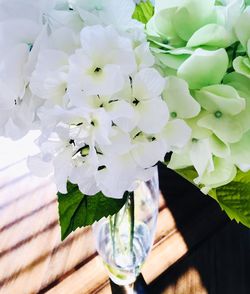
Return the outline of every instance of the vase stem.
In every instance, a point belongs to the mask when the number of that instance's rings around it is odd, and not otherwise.
[[[124,287],[126,292],[124,293],[129,294],[134,294],[135,293],[134,290],[134,283],[132,283]]]

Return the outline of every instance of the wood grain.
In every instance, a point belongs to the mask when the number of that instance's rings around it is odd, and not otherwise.
[[[95,250],[92,233],[90,228],[78,230],[63,242],[61,242],[57,214],[56,189],[50,178],[41,179],[33,176],[29,173],[23,160],[17,158],[11,165],[0,166],[0,294],[24,294],[35,293],[66,294],[111,293],[109,281],[101,261]],[[182,262],[184,256],[189,256],[190,252],[199,248],[228,224],[228,219],[211,199],[201,194],[194,188],[190,189],[190,184],[175,177],[173,173],[166,173],[166,169],[161,168],[160,172],[162,196],[159,207],[160,211],[154,247],[142,270],[144,278],[147,284],[151,284],[152,293],[182,294],[201,293],[210,293],[204,285],[204,278],[200,276],[200,270],[189,265],[185,271],[180,271],[175,278],[175,283],[164,284],[160,276]]]
[[[0,206],[1,219],[0,228],[0,291],[5,294],[11,293],[93,293],[98,290],[103,291],[104,286],[108,285],[108,277],[100,260],[95,251],[92,233],[90,228],[78,230],[62,243],[60,237],[57,215],[56,190],[50,179],[39,179],[32,176],[28,173],[22,175],[24,161],[1,171]],[[175,222],[170,211],[165,207],[165,203],[161,196],[159,219],[156,236],[157,243],[154,248],[148,264],[158,263],[158,259],[168,255],[170,249],[163,251],[165,236],[175,239],[172,243],[179,248],[168,262],[156,267],[155,272],[144,266],[144,274],[148,282],[152,281],[172,263],[187,251],[185,243],[175,227]],[[17,174],[19,169],[22,174]],[[14,173],[14,178],[9,176]]]

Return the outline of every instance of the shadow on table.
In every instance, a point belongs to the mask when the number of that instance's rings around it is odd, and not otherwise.
[[[230,221],[226,215],[215,201],[208,196],[204,195],[194,186],[174,172],[160,165],[160,187],[168,206],[175,220],[178,229],[182,235],[189,249],[188,254],[170,268],[150,286],[149,292],[157,294],[164,293],[187,294],[192,293],[199,294],[203,293],[216,294],[250,294],[250,230],[242,226]],[[186,274],[190,269],[195,270],[198,274],[201,284],[203,288],[203,292],[198,292],[193,289],[191,284],[188,289],[188,282],[183,284],[184,288],[178,285],[180,277]],[[193,229],[187,230],[187,222],[192,222],[192,218],[195,225]],[[195,223],[197,215],[203,215],[204,210],[204,217],[197,220],[200,223]],[[203,229],[205,233],[201,239]],[[170,288],[174,290],[167,292]],[[193,281],[194,284],[199,281]]]

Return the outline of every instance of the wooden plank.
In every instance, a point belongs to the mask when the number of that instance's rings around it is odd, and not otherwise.
[[[60,230],[58,224],[56,196],[56,188],[49,178],[45,179],[39,179],[30,175],[23,161],[18,161],[12,165],[0,168],[0,294],[53,293],[67,294],[98,293],[111,293],[107,274],[95,250],[92,233],[90,228],[78,230],[62,243],[60,239]],[[225,223],[226,218],[217,208],[216,204],[197,194],[189,192],[185,183],[179,183],[172,179],[172,175],[166,175],[161,172],[161,187],[167,202],[161,196],[159,219],[156,234],[156,241],[152,251],[143,269],[143,273],[147,283],[151,283],[162,273],[181,258],[192,248],[196,246]],[[171,185],[175,184],[178,185],[171,190]],[[195,198],[194,205],[190,204]]]
[[[168,208],[164,208],[160,213],[156,235],[156,240],[153,249],[142,270],[143,276],[147,284],[151,283],[159,276],[163,273],[196,246],[207,238],[213,233],[220,229],[225,223],[225,219],[223,215],[220,219],[214,217],[214,221],[207,227],[209,217],[213,217],[213,213],[211,213],[211,207],[207,207],[197,216],[195,216],[186,223],[185,231],[191,233],[195,230],[196,235],[192,242],[192,246],[188,247],[182,235],[175,225],[173,217]],[[101,293],[108,293],[109,286],[105,282]],[[207,230],[204,230],[204,224],[205,226]]]
[[[214,294],[218,293],[235,294],[245,294],[249,293],[250,287],[250,283],[249,276],[250,272],[249,268],[250,256],[250,230],[232,221],[222,228],[215,234],[208,239],[193,250],[191,250],[187,256],[174,265],[153,283],[149,289],[150,293],[155,293],[178,294],[183,293],[187,294],[196,293],[205,293]]]

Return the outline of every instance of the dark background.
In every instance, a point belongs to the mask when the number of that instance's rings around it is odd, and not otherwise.
[[[250,230],[242,225],[230,220],[213,199],[203,194],[194,186],[179,176],[174,172],[162,166],[160,168],[160,187],[166,201],[175,219],[177,226],[190,250],[189,253],[170,268],[149,287],[150,293],[164,293],[171,285],[173,287],[184,273],[191,268],[195,269],[199,274],[203,286],[209,294],[250,294]],[[209,232],[213,226],[212,232],[203,240],[193,247],[193,241],[196,237],[196,231],[187,234],[184,227],[183,220],[189,217],[195,217],[196,213],[209,207],[210,214],[202,221],[203,229]],[[171,292],[178,294],[198,293],[192,292],[192,289],[186,289],[186,292],[178,293],[181,291]],[[215,223],[217,224],[214,230]]]

